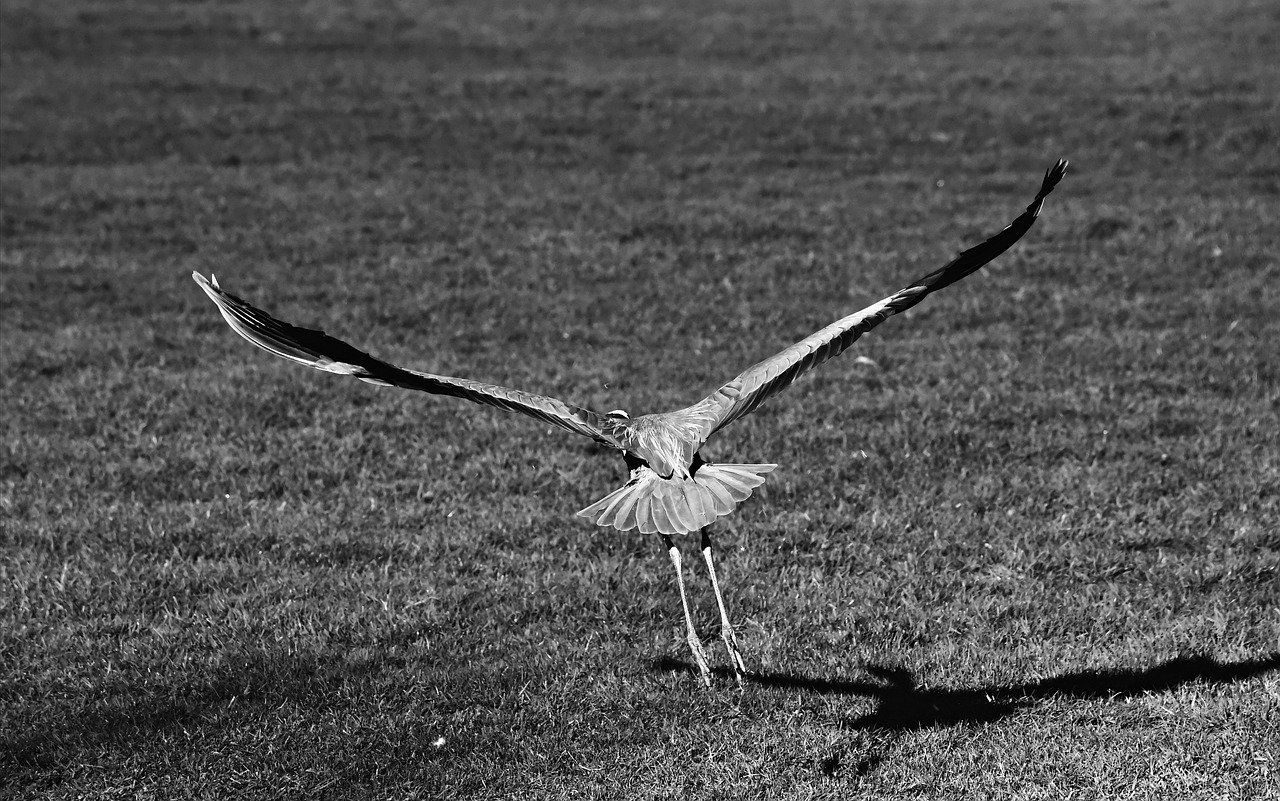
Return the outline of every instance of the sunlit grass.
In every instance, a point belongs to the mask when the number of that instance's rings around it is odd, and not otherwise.
[[[528,12],[501,4],[385,8],[322,3],[239,6],[11,2],[0,13],[0,389],[0,787],[17,797],[789,797],[1244,798],[1274,792],[1280,661],[1280,405],[1275,128],[1274,11],[1245,1],[1215,16],[1174,5],[1128,10],[1084,3],[943,10],[927,3],[636,7],[561,4]],[[657,542],[592,529],[572,514],[625,479],[617,456],[523,418],[313,373],[270,358],[233,336],[188,276],[196,268],[288,319],[334,332],[390,360],[639,413],[687,404],[755,361],[934,267],[1015,217],[1058,156],[1073,166],[1027,239],[989,268],[885,327],[712,442],[711,458],[783,465],[716,534],[728,602],[756,678],[740,692],[726,673],[708,693],[688,666],[673,575]],[[712,599],[694,563],[694,598],[715,663],[722,665]]]

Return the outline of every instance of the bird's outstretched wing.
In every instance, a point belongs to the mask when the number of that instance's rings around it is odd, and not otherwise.
[[[353,376],[368,383],[398,387],[461,398],[474,402],[524,414],[616,447],[620,447],[612,432],[614,421],[606,415],[567,404],[557,399],[490,384],[404,369],[383,361],[321,331],[295,326],[277,319],[240,298],[221,289],[215,278],[211,280],[194,271],[193,279],[218,307],[225,320],[234,331],[253,344],[275,355],[306,366],[333,373]]]
[[[668,414],[697,426],[703,442],[715,432],[754,410],[766,400],[785,388],[807,371],[840,354],[862,335],[894,314],[913,307],[929,294],[952,284],[975,272],[1009,248],[1029,230],[1039,214],[1044,200],[1064,175],[1068,161],[1060,159],[1046,174],[1036,197],[1023,213],[1004,229],[981,244],[961,252],[948,264],[915,281],[900,291],[864,309],[835,322],[797,343],[749,368],[698,403]]]

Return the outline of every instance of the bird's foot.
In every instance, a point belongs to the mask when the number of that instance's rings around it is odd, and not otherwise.
[[[704,683],[707,687],[711,687],[711,672],[703,645],[696,633],[690,629],[687,640],[695,663],[700,672],[701,678]]]
[[[743,685],[744,677],[747,672],[743,658],[736,639],[736,634],[731,626],[725,625],[721,629],[721,637],[725,645],[739,688]]]

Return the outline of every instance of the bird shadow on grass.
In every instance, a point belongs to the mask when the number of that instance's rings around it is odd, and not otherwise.
[[[1228,684],[1280,669],[1280,652],[1257,658],[1235,662],[1220,662],[1203,655],[1181,656],[1148,668],[1095,669],[1066,673],[1037,681],[1013,684],[994,684],[960,689],[922,688],[911,671],[901,667],[865,665],[870,679],[830,679],[775,672],[750,673],[744,678],[747,684],[819,694],[869,697],[875,699],[876,707],[869,713],[842,722],[845,728],[878,737],[879,745],[855,763],[853,771],[862,776],[875,768],[902,733],[916,730],[993,722],[1052,698],[1115,699],[1168,690],[1192,683]],[[695,672],[693,666],[668,658],[654,665],[659,670]],[[832,776],[841,768],[839,752],[820,760],[820,770]],[[720,680],[732,680],[731,671],[717,670]]]

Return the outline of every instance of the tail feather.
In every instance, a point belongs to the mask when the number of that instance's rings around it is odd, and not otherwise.
[[[614,519],[618,521],[617,526],[623,530],[630,530],[637,525],[636,518],[637,504],[639,499],[636,494],[621,491],[613,494],[618,495],[616,503],[612,505],[611,510],[606,510],[606,516],[611,511]]]
[[[714,481],[719,483],[728,489],[732,498],[735,503],[740,502],[750,495],[753,488],[763,483],[764,479],[755,471],[742,469],[737,465],[706,465],[699,473],[696,480],[701,479],[708,483]],[[707,467],[714,468],[710,477],[702,475]]]
[[[643,533],[679,534],[695,532],[730,512],[764,482],[764,475],[773,470],[777,465],[702,464],[692,478],[663,478],[647,467],[642,466],[633,471],[631,481],[578,513],[602,527],[609,527],[624,531],[638,529]]]
[[[716,516],[726,515],[734,509],[736,504],[728,490],[718,482],[704,482],[699,484],[706,492]]]
[[[641,527],[641,521],[652,519],[651,514],[652,497],[649,493],[643,492],[637,492],[637,498],[634,516],[637,529]]]
[[[652,525],[657,531],[664,532],[675,532],[677,524],[673,522],[667,513],[667,508],[666,499],[656,495],[651,498],[650,509],[650,515],[652,519]],[[645,527],[642,520],[641,527],[643,533]]]
[[[628,507],[634,506],[636,499],[635,495],[631,493],[621,491],[617,491],[607,496],[601,501],[607,505],[602,509],[602,514],[607,515],[621,517],[628,511]]]
[[[707,492],[704,487],[696,486],[697,491],[685,493],[685,497],[688,505],[688,511],[693,515],[693,524],[710,516],[710,519],[714,519],[714,514],[707,506]]]
[[[684,531],[696,531],[704,527],[700,489],[695,486],[689,491],[685,491],[680,487],[671,487],[673,491],[669,492],[664,500],[669,519]],[[688,484],[686,480],[680,484]]]

